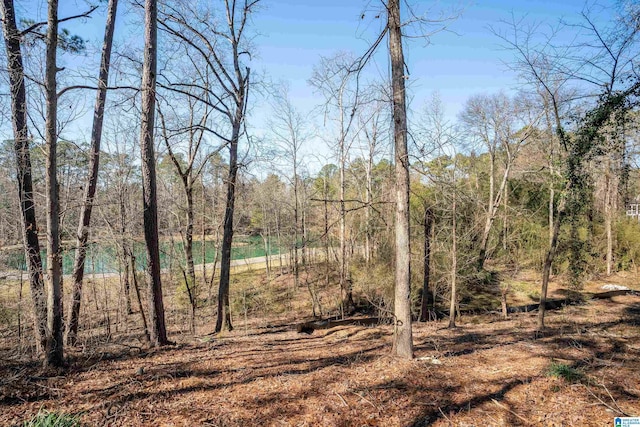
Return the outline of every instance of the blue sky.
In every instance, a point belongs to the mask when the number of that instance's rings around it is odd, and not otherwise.
[[[454,116],[468,97],[479,92],[509,91],[517,85],[516,77],[505,64],[512,61],[511,53],[501,48],[499,39],[491,32],[490,27],[501,27],[500,21],[525,18],[527,22],[545,22],[552,25],[563,19],[572,20],[585,7],[585,0],[479,0],[467,2],[410,0],[416,12],[437,16],[441,13],[447,14],[454,10],[462,10],[461,16],[447,24],[449,31],[440,32],[430,37],[428,46],[423,39],[405,41],[405,53],[410,75],[410,93],[414,109],[419,108],[432,91],[438,91],[449,115]],[[289,81],[292,100],[302,110],[310,110],[318,101],[307,81],[320,58],[343,50],[358,55],[364,52],[382,24],[373,17],[381,0],[262,0],[262,6],[254,17],[251,27],[257,52],[252,68],[264,72],[272,81]],[[103,32],[104,15],[98,14],[93,18],[72,24],[71,30],[99,45]],[[120,19],[116,37],[123,44],[135,39],[138,26],[126,25],[135,20],[129,15]],[[84,0],[61,0],[60,17],[77,13],[86,7]],[[376,63],[370,68],[370,75],[386,77],[388,71],[384,49],[381,45],[381,52]],[[33,10],[41,10],[39,19],[46,19],[46,1],[35,0]],[[600,4],[613,6],[615,0],[602,0]],[[120,12],[126,8],[121,0]]]
[[[514,90],[518,84],[517,77],[505,65],[513,61],[512,53],[503,49],[498,38],[491,32],[490,27],[501,27],[500,21],[524,18],[527,23],[557,24],[560,19],[575,20],[585,5],[584,0],[481,0],[460,2],[409,0],[418,14],[428,12],[428,16],[437,16],[441,13],[450,14],[452,10],[462,10],[460,16],[448,24],[449,31],[440,32],[430,37],[428,45],[424,40],[407,40],[404,45],[406,60],[410,74],[408,91],[413,111],[420,111],[433,92],[437,91],[443,103],[447,117],[453,121],[468,98],[475,94]],[[304,114],[322,102],[307,82],[320,58],[343,50],[358,55],[365,51],[383,24],[374,18],[382,0],[262,0],[262,7],[255,15],[251,24],[256,52],[252,65],[253,70],[262,71],[272,82],[285,81],[289,83],[291,101]],[[97,48],[88,51],[98,54],[103,33],[105,6],[92,18],[61,25],[86,39]],[[121,0],[115,46],[141,42],[142,30],[135,14],[123,14],[129,7]],[[27,2],[17,2],[18,15],[36,20],[46,20],[46,0],[32,0]],[[369,76],[385,78],[389,73],[386,61],[386,45],[383,44],[375,61],[369,69]],[[59,16],[64,17],[86,10],[86,0],[61,0]],[[263,106],[254,106],[253,128],[259,132],[269,109]],[[600,4],[613,11],[616,0],[601,0]],[[85,57],[70,61],[91,62],[91,58]],[[80,128],[86,128],[88,123],[83,123]]]
[[[418,13],[431,9],[433,15],[459,8],[463,10],[461,16],[448,24],[449,30],[431,36],[429,46],[422,40],[408,41],[404,47],[410,74],[410,95],[413,100],[413,108],[418,109],[433,91],[438,91],[449,115],[454,116],[469,96],[481,92],[509,91],[517,86],[516,76],[504,65],[512,60],[512,54],[501,48],[499,39],[491,32],[490,27],[500,27],[500,21],[526,17],[526,22],[547,22],[552,25],[562,18],[571,20],[583,9],[585,2],[580,0],[551,1],[547,0],[482,0],[468,3],[414,1],[415,9]],[[365,19],[360,18],[367,5],[380,3],[358,0],[265,0],[265,7],[255,18],[254,23],[259,35],[256,40],[259,52],[258,63],[274,80],[290,81],[294,100],[301,109],[309,109],[314,103],[313,91],[306,83],[320,55],[329,56],[336,51],[350,51],[356,54],[363,53],[380,25],[376,21],[367,26],[373,13],[365,13]],[[380,60],[371,72],[384,75],[388,72],[386,64]]]

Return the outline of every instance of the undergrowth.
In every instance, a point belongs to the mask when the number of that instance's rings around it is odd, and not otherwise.
[[[78,418],[72,415],[66,414],[61,414],[41,409],[33,418],[23,423],[23,427],[82,427],[82,425]]]

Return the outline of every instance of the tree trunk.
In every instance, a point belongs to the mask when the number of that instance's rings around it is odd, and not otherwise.
[[[186,275],[185,285],[188,291],[191,309],[190,314],[190,332],[195,335],[195,315],[197,307],[197,286],[195,274],[195,269],[193,255],[193,240],[194,218],[193,185],[191,179],[187,177],[188,182],[185,191],[187,202],[187,208],[186,217],[187,223],[184,240],[184,247],[186,262]]]
[[[424,266],[423,281],[422,296],[420,318],[418,319],[422,322],[425,322],[429,320],[429,305],[433,308],[434,302],[432,298],[432,293],[429,292],[430,276],[431,241],[431,234],[433,226],[433,213],[429,207],[425,207],[424,218]]]
[[[13,0],[2,0],[2,8],[3,28],[8,66],[14,139],[14,149],[16,157],[17,169],[18,194],[20,205],[22,228],[26,262],[34,311],[35,330],[36,342],[40,351],[44,351],[46,344],[47,326],[45,293],[44,289],[43,270],[33,194],[33,187],[28,136],[26,92],[24,78],[24,70],[21,49],[21,38],[17,27]]]
[[[156,101],[155,96],[157,60],[157,4],[155,0],[146,0],[145,7],[145,37],[144,60],[142,78],[142,113],[140,142],[141,146],[142,166],[144,232],[147,252],[147,271],[149,302],[150,332],[150,341],[153,346],[165,345],[169,343],[166,332],[160,270],[157,207],[157,195],[153,131],[154,127]]]
[[[452,251],[451,274],[451,293],[450,298],[449,321],[448,328],[456,328],[455,319],[456,314],[457,292],[457,223],[457,196],[455,187],[453,192],[452,213]]]
[[[493,169],[493,164],[494,160],[491,161],[490,192],[490,199],[480,247],[480,251],[478,259],[478,271],[482,270],[487,257],[487,251],[489,238],[492,227],[500,205],[502,195],[505,193],[511,166],[512,159],[509,159],[502,178],[498,191],[496,192],[494,188]]]
[[[128,258],[129,258],[131,274],[137,301],[140,314],[143,325],[144,336],[147,342],[150,342],[150,338],[148,326],[142,303],[141,298],[137,276],[136,270],[135,257],[132,252],[128,252]]]
[[[505,321],[508,317],[507,297],[510,289],[510,285],[506,284],[501,287],[501,301],[502,316]]]
[[[545,327],[544,320],[546,309],[546,303],[549,279],[550,279],[551,267],[557,251],[558,241],[560,231],[560,227],[566,204],[566,197],[561,197],[557,213],[556,212],[553,228],[553,233],[549,249],[546,256],[543,268],[541,291],[537,325],[537,330],[542,331]],[[564,192],[565,196],[569,190],[569,183]]]
[[[392,80],[394,133],[395,151],[396,201],[395,229],[396,265],[394,316],[395,322],[393,348],[392,353],[397,356],[409,359],[413,358],[413,351],[410,285],[410,243],[409,202],[409,161],[407,145],[407,131],[406,100],[404,70],[404,58],[402,46],[402,41],[400,11],[400,0],[389,0],[388,5],[389,49],[391,62]]]
[[[610,174],[611,168],[610,161],[606,161],[605,184],[605,192],[604,209],[605,217],[606,247],[606,272],[607,276],[611,275],[613,271],[613,237],[612,228],[613,216],[612,201],[613,197],[611,173]]]
[[[225,329],[230,331],[234,329],[231,322],[229,297],[230,285],[230,270],[231,254],[233,235],[233,222],[235,199],[235,195],[238,167],[237,162],[237,158],[239,131],[239,124],[233,131],[234,135],[229,146],[230,152],[229,172],[227,184],[227,194],[226,205],[223,229],[223,238],[221,252],[221,268],[218,297],[218,308],[215,332],[217,333]]]
[[[74,345],[76,341],[81,300],[85,261],[90,222],[98,177],[100,150],[109,71],[118,0],[109,0],[98,82],[98,88],[94,112],[91,139],[91,150],[89,164],[89,172],[87,179],[77,234],[76,249],[73,270],[73,283],[72,298],[67,320],[67,328],[66,341],[68,345]],[[128,312],[130,311],[130,304],[127,294]],[[125,283],[128,291],[128,279]]]
[[[60,254],[60,233],[59,190],[57,176],[57,86],[56,77],[57,71],[58,13],[58,0],[50,0],[48,5],[46,63],[45,68],[45,88],[46,108],[45,137],[47,150],[46,173],[47,225],[47,273],[48,277],[47,302],[47,329],[46,356],[45,365],[58,367],[63,365],[62,281],[62,270]]]
[[[294,200],[294,233],[293,256],[294,289],[299,288],[299,264],[298,255],[299,211],[298,179],[297,172],[297,152],[294,142],[294,147],[292,151],[293,180]]]
[[[203,175],[201,175],[202,197],[202,203],[201,244],[202,270],[202,289],[204,290],[207,286],[206,249],[206,188],[205,190]]]

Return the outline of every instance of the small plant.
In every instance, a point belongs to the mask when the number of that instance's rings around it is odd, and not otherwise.
[[[574,368],[568,365],[562,363],[552,362],[548,369],[547,374],[552,377],[561,378],[569,382],[575,382],[579,381],[583,378],[583,374]]]
[[[41,409],[33,418],[23,423],[23,427],[81,427],[82,425],[76,416],[65,414],[61,414]]]

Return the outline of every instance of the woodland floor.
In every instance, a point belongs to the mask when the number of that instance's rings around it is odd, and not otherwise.
[[[599,300],[588,300],[585,304],[548,312],[548,330],[543,336],[535,335],[536,312],[513,314],[505,321],[495,314],[462,317],[457,329],[447,330],[445,321],[414,324],[415,360],[407,361],[390,358],[392,326],[344,326],[316,331],[310,335],[295,332],[295,318],[279,317],[256,319],[230,333],[215,336],[205,335],[211,328],[201,327],[201,336],[178,335],[176,345],[151,350],[138,342],[132,333],[115,337],[98,348],[77,348],[69,350],[70,366],[64,373],[44,375],[36,363],[13,357],[5,340],[0,350],[0,425],[18,425],[42,409],[77,415],[88,426],[517,426],[611,426],[616,415],[640,416],[640,296],[634,294]],[[605,283],[620,283],[640,291],[635,275],[619,275],[604,282],[591,282],[584,291],[597,291]],[[571,381],[548,375],[551,363],[568,365],[579,376]],[[554,287],[555,296],[562,292]]]

